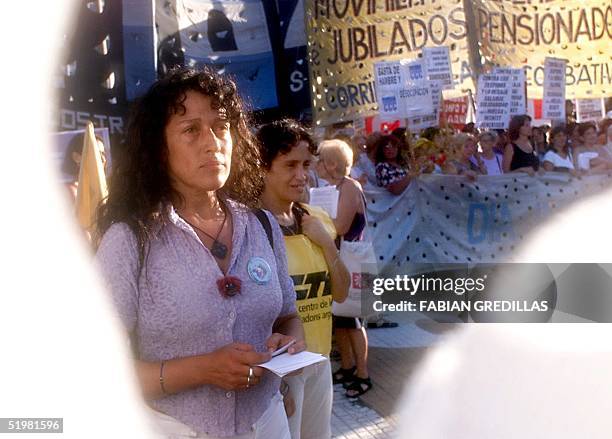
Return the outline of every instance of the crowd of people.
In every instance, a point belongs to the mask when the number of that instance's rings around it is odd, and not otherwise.
[[[527,115],[518,115],[511,118],[508,130],[479,130],[469,123],[459,132],[448,128],[428,128],[419,133],[411,133],[404,128],[399,128],[390,133],[375,132],[366,137],[360,134],[344,140],[352,145],[355,158],[355,163],[351,175],[363,185],[368,182],[385,188],[393,194],[399,194],[407,187],[411,179],[421,174],[437,174],[464,175],[473,180],[482,175],[499,175],[512,172],[523,172],[532,176],[544,172],[566,172],[576,176],[610,172],[612,168],[612,119],[604,119],[599,122],[571,123],[564,125],[531,127],[531,118]]]
[[[593,123],[532,129],[529,116],[514,116],[507,132],[479,131],[470,126],[456,133],[446,129],[426,129],[417,138],[407,130],[328,139],[317,144],[307,129],[292,120],[280,120],[257,127],[250,124],[234,82],[209,70],[177,69],[155,83],[136,105],[129,124],[126,143],[114,159],[108,198],[99,206],[94,241],[97,259],[129,339],[137,377],[154,418],[164,437],[318,439],[331,437],[332,384],[342,384],[348,398],[358,398],[373,387],[368,370],[367,322],[359,316],[332,316],[332,304],[346,301],[352,278],[338,251],[343,242],[363,241],[368,226],[364,184],[383,186],[392,194],[401,194],[415,177],[425,173],[461,174],[470,178],[514,172],[566,171],[576,175],[612,170],[612,125],[602,125],[604,142]],[[324,355],[325,360],[280,378],[260,366],[271,358],[271,352],[291,342],[290,355],[306,350]],[[335,219],[322,209],[308,204],[308,188],[333,185],[339,192]],[[339,367],[333,372],[330,360],[333,336],[339,356]]]

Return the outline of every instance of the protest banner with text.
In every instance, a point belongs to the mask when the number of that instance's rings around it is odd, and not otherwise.
[[[467,24],[462,0],[443,2],[432,0],[306,0],[305,5],[313,112],[315,125],[328,125],[335,122],[351,120],[375,114],[379,110],[375,90],[374,63],[380,61],[393,61],[410,58],[416,58],[425,47],[448,46],[454,74],[453,80],[461,88],[474,88],[468,60]]]
[[[572,0],[522,1],[472,0],[478,33],[481,53],[488,64],[525,68],[529,98],[541,98],[543,94],[542,86],[545,80],[544,69],[544,58],[550,56],[572,60],[565,67],[565,80],[568,98],[582,98],[610,96],[612,88],[612,59],[609,54],[612,41],[612,3],[608,0]]]

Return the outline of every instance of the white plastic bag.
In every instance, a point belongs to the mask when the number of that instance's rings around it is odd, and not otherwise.
[[[368,292],[367,286],[372,278],[378,275],[378,269],[376,263],[376,258],[372,244],[370,240],[364,240],[362,241],[342,241],[340,251],[340,258],[347,268],[349,272],[351,281],[347,299],[342,303],[333,302],[332,307],[332,314],[337,316],[350,317],[367,317],[376,313],[372,310],[361,310],[362,292]]]

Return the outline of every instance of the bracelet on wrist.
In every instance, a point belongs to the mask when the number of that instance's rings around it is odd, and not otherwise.
[[[161,390],[164,395],[168,395],[168,393],[165,388],[164,381],[163,370],[164,372],[165,361],[162,361],[160,365],[159,379],[160,387]]]

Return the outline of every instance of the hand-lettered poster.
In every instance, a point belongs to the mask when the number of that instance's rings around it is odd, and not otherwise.
[[[512,93],[511,74],[484,74],[479,77],[477,94],[476,117],[476,124],[478,128],[497,129],[507,129],[509,124]]]
[[[462,129],[466,123],[469,101],[469,96],[462,96],[462,97],[447,99],[443,99],[440,112],[440,126],[449,126],[458,129]]]
[[[567,62],[566,60],[547,57],[545,60],[545,75],[543,101],[543,117],[551,120],[564,121],[566,117],[565,112],[565,88],[564,73],[566,69]]]

